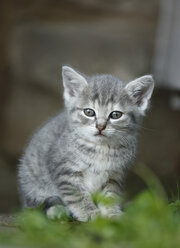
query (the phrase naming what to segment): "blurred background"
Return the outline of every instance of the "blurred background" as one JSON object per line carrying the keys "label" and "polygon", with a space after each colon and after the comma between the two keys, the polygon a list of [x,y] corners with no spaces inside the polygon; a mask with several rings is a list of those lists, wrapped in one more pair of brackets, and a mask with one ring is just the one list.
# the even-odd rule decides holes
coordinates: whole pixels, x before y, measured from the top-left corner
{"label": "blurred background", "polygon": [[[154,75],[156,82],[156,89],[152,98],[152,107],[144,121],[140,136],[137,157],[135,164],[146,164],[159,178],[170,196],[170,190],[177,194],[177,182],[180,178],[180,46],[180,1],[174,0],[53,0],[33,0],[29,1],[17,0],[0,0],[0,131],[0,212],[8,212],[18,210],[20,206],[18,198],[16,175],[18,160],[33,131],[63,108],[62,95],[61,70],[62,64],[67,64],[87,74],[100,73],[111,73],[127,81],[149,73]],[[126,191],[131,195],[138,193],[146,184],[132,171],[128,176]]]}

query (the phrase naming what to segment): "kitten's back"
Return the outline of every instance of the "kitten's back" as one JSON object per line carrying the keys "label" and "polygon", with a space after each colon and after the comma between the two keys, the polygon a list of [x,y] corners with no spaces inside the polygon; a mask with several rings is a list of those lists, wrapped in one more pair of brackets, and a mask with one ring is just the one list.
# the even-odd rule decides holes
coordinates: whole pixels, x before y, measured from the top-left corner
{"label": "kitten's back", "polygon": [[56,145],[57,140],[59,140],[67,126],[66,123],[66,113],[62,112],[48,122],[43,126],[41,127],[35,132],[25,150],[24,154],[20,160],[18,177],[19,179],[19,189],[22,203],[23,207],[29,206],[34,207],[39,205],[35,200],[31,201],[32,198],[36,199],[40,202],[52,195],[53,191],[55,195],[59,193],[57,193],[48,171],[47,163],[50,152],[53,146],[57,146]]}

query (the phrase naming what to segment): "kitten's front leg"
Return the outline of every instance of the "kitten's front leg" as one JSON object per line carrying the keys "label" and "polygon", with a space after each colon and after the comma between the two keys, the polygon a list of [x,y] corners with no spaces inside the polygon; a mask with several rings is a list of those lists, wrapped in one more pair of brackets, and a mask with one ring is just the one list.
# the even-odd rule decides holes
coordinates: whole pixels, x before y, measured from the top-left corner
{"label": "kitten's front leg", "polygon": [[75,218],[80,221],[86,221],[89,219],[94,219],[97,215],[99,212],[99,210],[95,205],[92,200],[91,196],[81,187],[81,183],[79,179],[70,177],[72,178],[68,180],[64,180],[60,182],[59,182],[58,186],[61,197],[62,200],[66,208],[70,215],[71,215]]}
{"label": "kitten's front leg", "polygon": [[106,186],[104,188],[102,193],[105,198],[109,199],[109,203],[106,204],[101,202],[101,203],[98,204],[98,207],[100,211],[102,216],[110,218],[115,218],[121,215],[122,213],[120,206],[119,199],[121,191],[119,184],[114,180],[110,179]]}

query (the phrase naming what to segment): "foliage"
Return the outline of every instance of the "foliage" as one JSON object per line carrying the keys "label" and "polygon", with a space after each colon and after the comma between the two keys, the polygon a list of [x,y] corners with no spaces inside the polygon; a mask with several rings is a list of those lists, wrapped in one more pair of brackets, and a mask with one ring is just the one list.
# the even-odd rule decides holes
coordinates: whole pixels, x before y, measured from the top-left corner
{"label": "foliage", "polygon": [[153,190],[149,189],[141,193],[135,198],[131,204],[125,208],[125,213],[116,220],[104,219],[99,217],[92,222],[85,223],[81,223],[69,220],[64,216],[61,220],[48,220],[44,214],[39,210],[27,210],[22,214],[20,214],[17,220],[19,227],[10,232],[0,228],[0,244],[16,247],[44,247],[79,248],[105,247],[112,248],[120,247],[125,248],[175,248],[180,247],[180,201],[178,200],[170,204],[168,203],[166,198],[161,196]]}

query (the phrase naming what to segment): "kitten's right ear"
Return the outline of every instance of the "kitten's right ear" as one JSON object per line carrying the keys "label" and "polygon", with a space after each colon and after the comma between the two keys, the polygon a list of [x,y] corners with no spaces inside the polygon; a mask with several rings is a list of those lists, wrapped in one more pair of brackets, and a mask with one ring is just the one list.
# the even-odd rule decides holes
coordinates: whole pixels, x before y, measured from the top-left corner
{"label": "kitten's right ear", "polygon": [[152,76],[151,75],[147,75],[136,79],[136,80],[130,82],[126,85],[125,89],[133,103],[139,108],[140,112],[144,115],[146,110],[147,110],[149,102],[150,99],[154,88],[154,80]]}
{"label": "kitten's right ear", "polygon": [[62,69],[62,74],[64,89],[64,96],[67,100],[68,99],[72,97],[76,96],[82,91],[84,87],[88,85],[86,79],[81,75],[73,69],[72,68],[67,66],[63,66]]}

